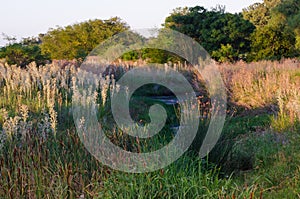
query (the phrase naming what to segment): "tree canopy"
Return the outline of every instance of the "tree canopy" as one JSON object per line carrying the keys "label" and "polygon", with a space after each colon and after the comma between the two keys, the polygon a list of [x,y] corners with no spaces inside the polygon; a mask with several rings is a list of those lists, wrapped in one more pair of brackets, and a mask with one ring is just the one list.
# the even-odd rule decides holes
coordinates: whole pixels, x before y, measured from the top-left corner
{"label": "tree canopy", "polygon": [[53,59],[69,59],[67,60],[75,59],[82,60],[99,44],[103,41],[117,33],[127,30],[129,28],[127,24],[123,22],[120,18],[115,17],[108,20],[101,20],[97,19],[84,22],[64,27],[65,28],[60,27],[56,29],[52,29],[43,37],[41,47],[43,54],[48,55]]}
{"label": "tree canopy", "polygon": [[166,18],[164,26],[188,35],[200,43],[213,57],[219,61],[224,60],[236,60],[240,58],[244,58],[250,50],[250,36],[255,28],[250,22],[244,19],[241,14],[233,14],[225,12],[225,8],[220,6],[212,10],[208,10],[200,6],[188,8],[176,8],[170,16]]}
{"label": "tree canopy", "polygon": [[14,65],[15,64],[19,66],[23,67],[27,65],[32,62],[36,62],[38,65],[43,64],[49,59],[46,55],[42,55],[40,46],[42,34],[38,37],[28,38],[23,38],[21,42],[17,43],[15,38],[8,38],[10,43],[7,46],[0,48],[0,58],[4,58],[8,64]]}
{"label": "tree canopy", "polygon": [[244,8],[242,13],[244,18],[247,20],[248,20],[257,27],[261,27],[266,25],[268,24],[270,19],[271,19],[271,13],[272,9],[276,7],[281,1],[282,0],[264,0],[263,3],[255,3],[246,8]]}
{"label": "tree canopy", "polygon": [[300,14],[299,10],[300,2],[295,0],[265,0],[261,3],[256,3],[243,10],[243,14],[244,18],[251,21],[256,27],[256,29],[253,33],[251,37],[251,60],[264,60],[262,59],[278,60],[282,58],[293,57],[299,56],[300,44],[300,32],[297,31],[300,24],[296,22],[300,20]]}
{"label": "tree canopy", "polygon": [[[240,13],[233,14],[227,13],[224,6],[218,6],[209,10],[201,6],[177,8],[165,19],[164,28],[169,28],[178,31],[191,37],[202,45],[215,60],[221,62],[234,62],[240,60],[251,61],[266,60],[279,60],[283,58],[299,57],[300,53],[300,1],[296,0],[263,0],[263,2],[253,4],[246,8]],[[107,20],[91,20],[63,27],[58,27],[54,29],[50,29],[46,34],[41,34],[35,38],[26,38],[18,43],[15,38],[6,36],[9,44],[4,47],[0,48],[0,58],[5,58],[9,64],[17,64],[23,66],[35,60],[39,64],[43,63],[47,60],[61,59],[82,61],[96,46],[110,37],[125,30],[129,30],[129,26],[118,17],[115,17]],[[156,49],[142,49],[124,54],[121,58],[125,60],[143,59],[150,62],[163,63],[170,61],[182,61],[181,59],[169,53]],[[161,42],[169,39],[160,36],[156,42]]]}

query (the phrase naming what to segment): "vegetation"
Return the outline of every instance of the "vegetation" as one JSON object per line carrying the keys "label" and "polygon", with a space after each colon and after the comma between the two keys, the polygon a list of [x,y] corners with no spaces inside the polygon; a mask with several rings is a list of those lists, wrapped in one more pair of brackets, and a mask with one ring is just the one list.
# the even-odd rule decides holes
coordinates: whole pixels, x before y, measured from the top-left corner
{"label": "vegetation", "polygon": [[165,27],[172,28],[188,35],[196,40],[211,54],[213,58],[220,62],[233,62],[239,60],[243,60],[248,62],[262,60],[279,60],[283,58],[298,57],[299,53],[299,1],[265,0],[261,3],[256,3],[244,9],[241,14],[236,14],[226,13],[224,7],[218,6],[210,11],[204,8],[199,6],[188,8],[181,8],[175,9],[173,13],[165,20]]}
{"label": "vegetation", "polygon": [[[227,13],[224,6],[218,6],[210,10],[200,6],[180,8],[176,8],[165,20],[164,27],[173,29],[185,34],[193,38],[201,44],[211,55],[217,62],[235,62],[241,60],[249,62],[263,60],[280,60],[284,58],[295,58],[299,57],[300,49],[300,31],[299,20],[300,6],[299,1],[293,0],[265,0],[261,3],[256,3],[244,9],[242,13],[231,14]],[[23,66],[33,61],[43,64],[47,60],[76,60],[80,62],[101,42],[113,35],[129,29],[129,26],[119,18],[115,17],[107,20],[91,20],[84,22],[54,29],[50,29],[45,35],[41,35],[36,39],[25,39],[19,43],[12,41],[5,47],[1,48],[0,53],[0,58],[5,58],[8,63]],[[162,63],[166,63],[170,61],[182,61],[167,53],[156,49],[144,49],[139,51],[126,53],[122,58],[124,60],[146,60],[149,62]]]}
{"label": "vegetation", "polygon": [[[298,2],[273,0],[269,1],[266,0],[262,3],[258,3],[251,6],[243,11],[244,18],[250,20],[257,28],[252,36],[252,60],[261,60],[266,59],[275,60],[279,60],[283,57],[293,57],[298,56],[299,52],[297,45],[297,37],[294,24],[289,22],[291,18],[296,19],[299,11],[300,10],[296,8],[300,6]],[[293,10],[289,10],[288,7],[294,7]]]}
{"label": "vegetation", "polygon": [[59,27],[55,29],[51,29],[45,34],[40,34],[38,38],[25,38],[20,43],[16,42],[16,39],[12,38],[6,36],[9,41],[8,45],[0,49],[0,58],[4,58],[7,63],[21,66],[25,66],[34,61],[39,64],[44,64],[50,60],[76,60],[82,62],[87,55],[98,45],[102,42],[115,34],[119,33],[128,29],[128,25],[120,19],[116,17],[108,20],[92,20],[64,27]]}
{"label": "vegetation", "polygon": [[[265,0],[244,9],[242,13],[233,14],[225,12],[225,8],[221,6],[209,10],[199,6],[188,8],[177,8],[165,20],[164,27],[174,29],[190,36],[200,43],[217,61],[213,66],[219,69],[225,85],[228,97],[227,116],[221,136],[213,150],[204,158],[199,158],[198,153],[211,118],[211,104],[210,97],[202,77],[187,63],[177,56],[157,49],[143,49],[129,52],[121,56],[121,61],[108,66],[102,74],[88,74],[77,65],[100,43],[115,34],[129,29],[128,25],[118,18],[112,18],[108,20],[93,20],[49,30],[46,34],[16,42],[15,38],[6,37],[9,43],[0,50],[0,198],[193,198],[300,198],[300,193],[300,63],[298,59],[300,50],[300,3],[295,0]],[[101,123],[106,135],[112,143],[127,151],[142,153],[160,149],[172,140],[176,134],[180,118],[181,106],[175,103],[167,104],[159,100],[159,96],[175,97],[171,90],[160,85],[148,84],[139,88],[130,99],[130,116],[140,126],[151,122],[148,109],[154,104],[161,104],[167,112],[167,121],[161,132],[149,139],[141,139],[128,135],[129,129],[120,129],[114,120],[110,105],[110,96],[125,88],[116,81],[133,67],[140,67],[149,62],[164,63],[163,74],[167,77],[171,69],[177,70],[184,76],[199,95],[197,107],[200,111],[198,132],[193,143],[184,155],[167,167],[153,172],[134,174],[113,170],[96,159],[85,147],[76,130],[80,129],[85,132],[86,117],[74,122],[72,104],[81,100],[94,103],[98,119]],[[98,86],[96,91],[84,93],[76,85],[86,83],[84,78],[89,75],[94,75]],[[161,33],[155,42],[169,42]],[[88,65],[93,72],[94,64]]]}
{"label": "vegetation", "polygon": [[[1,141],[0,160],[1,164],[0,193],[1,198],[18,198],[22,197],[35,198],[140,198],[248,198],[261,197],[266,198],[282,197],[295,198],[299,192],[299,134],[299,118],[300,96],[296,88],[299,88],[299,63],[293,60],[288,60],[282,63],[272,62],[261,62],[249,64],[241,63],[233,65],[225,64],[219,66],[227,88],[230,102],[228,112],[228,116],[221,139],[212,152],[205,159],[201,159],[194,154],[196,147],[192,148],[177,161],[164,169],[152,173],[136,174],[131,174],[115,171],[101,164],[85,149],[76,133],[71,109],[72,89],[74,81],[80,81],[80,77],[74,78],[78,71],[74,66],[68,65],[63,69],[55,65],[37,66],[32,64],[23,69],[15,66],[1,65],[0,70],[1,111],[0,115],[1,131]],[[165,135],[172,135],[167,127],[164,132],[151,142],[145,142],[122,136],[118,130],[109,130],[107,135],[115,144],[137,152],[142,150],[163,146],[168,139]],[[109,102],[107,97],[107,91],[118,87],[110,87],[114,81],[109,76],[103,78],[97,102],[99,120],[106,118],[110,120]],[[141,110],[140,106],[154,102],[136,97],[137,102],[133,102],[133,109]],[[145,113],[141,112],[133,116],[136,121],[147,120]],[[209,119],[209,112],[203,112],[207,117],[200,123],[203,130]],[[188,67],[181,67],[181,71],[186,74],[191,73]],[[111,129],[114,124],[107,121],[107,129]],[[204,104],[200,104],[203,109],[207,110]],[[172,109],[165,109],[171,113]],[[186,77],[195,77],[190,75]]]}
{"label": "vegetation", "polygon": [[[44,55],[42,55],[40,46],[41,42],[41,38],[42,36],[41,34],[39,38],[27,38],[23,39],[20,43],[12,43],[2,48],[0,48],[0,58],[4,58],[8,64],[15,64],[24,67],[30,63],[35,62],[40,65],[46,63],[49,58],[48,56]],[[14,38],[7,38],[8,41],[14,40]]]}
{"label": "vegetation", "polygon": [[77,59],[82,60],[98,45],[105,40],[116,34],[128,29],[128,26],[117,17],[106,20],[90,20],[86,22],[81,23],[68,26],[64,28],[52,29],[43,37],[41,47],[43,54],[48,55],[53,59],[61,60],[64,59],[68,60]]}
{"label": "vegetation", "polygon": [[193,38],[201,44],[212,56],[214,58],[219,61],[235,61],[239,59],[245,59],[247,54],[250,50],[250,36],[255,27],[248,21],[244,20],[241,14],[234,14],[226,13],[224,8],[219,8],[209,11],[202,7],[198,6],[190,8],[180,8],[175,10],[165,21],[165,27],[173,29],[183,33]]}

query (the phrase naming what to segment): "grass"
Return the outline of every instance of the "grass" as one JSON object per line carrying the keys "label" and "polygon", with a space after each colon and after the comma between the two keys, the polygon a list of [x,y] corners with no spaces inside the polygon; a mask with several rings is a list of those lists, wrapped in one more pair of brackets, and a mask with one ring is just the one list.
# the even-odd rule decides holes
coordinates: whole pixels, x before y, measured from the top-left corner
{"label": "grass", "polygon": [[6,156],[1,159],[2,164],[1,197],[19,198],[25,196],[32,198],[64,198],[68,197],[73,198],[82,195],[88,198],[134,198],[138,197],[143,198],[148,198],[152,197],[161,198],[181,198],[183,197],[194,198],[202,195],[208,198],[215,197],[219,194],[224,194],[227,192],[222,193],[222,187],[228,187],[230,181],[217,179],[218,170],[214,169],[209,171],[202,171],[202,160],[185,155],[169,167],[153,173],[139,174],[128,174],[111,170],[101,165],[90,155],[86,152],[75,135],[66,134],[70,139],[61,138],[64,140],[58,144],[54,138],[49,139],[48,143],[30,143],[31,146],[16,149],[14,145],[7,146]]}
{"label": "grass", "polygon": [[[270,62],[258,62],[246,67],[244,63],[219,66],[229,94],[229,105],[228,114],[220,140],[211,153],[205,158],[198,158],[197,152],[209,120],[207,99],[206,99],[197,139],[186,153],[175,162],[163,169],[150,173],[132,174],[113,170],[102,164],[86,150],[77,134],[72,116],[72,86],[77,69],[68,65],[64,70],[55,65],[42,66],[38,68],[32,63],[26,70],[13,66],[0,66],[0,128],[0,198],[231,198],[299,198],[300,188],[300,137],[299,112],[300,96],[298,91],[300,70],[297,62],[287,59],[284,63]],[[177,124],[180,107],[174,106],[165,106],[168,114],[167,125],[159,135],[149,140],[140,140],[124,135],[127,131],[114,130],[113,118],[108,107],[110,85],[103,85],[98,94],[98,118],[106,123],[107,135],[114,143],[131,151],[142,152],[160,148],[172,140],[173,136],[170,132],[169,126]],[[140,94],[131,99],[132,118],[137,122],[145,123],[149,122],[147,107],[157,102]],[[189,78],[195,88],[202,84],[200,78],[197,82]],[[149,93],[152,89],[149,84],[145,92]],[[190,74],[188,68],[183,73]],[[196,75],[186,75],[194,79]],[[163,88],[160,93],[168,93]]]}

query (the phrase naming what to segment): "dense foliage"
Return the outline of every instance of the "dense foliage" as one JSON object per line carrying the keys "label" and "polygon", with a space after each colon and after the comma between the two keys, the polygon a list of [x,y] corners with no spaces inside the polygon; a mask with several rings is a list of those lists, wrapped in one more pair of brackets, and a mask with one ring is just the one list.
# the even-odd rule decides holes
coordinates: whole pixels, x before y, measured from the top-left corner
{"label": "dense foliage", "polygon": [[226,13],[224,7],[219,6],[215,9],[209,10],[199,6],[188,8],[177,8],[166,18],[164,26],[170,28],[177,30],[192,37],[196,40],[219,62],[232,62],[238,60],[254,61],[261,60],[279,60],[283,58],[294,57],[299,57],[300,43],[300,2],[295,0],[265,0],[261,3],[256,3],[244,9],[242,13],[236,14]]}
{"label": "dense foliage", "polygon": [[[213,58],[219,62],[234,62],[240,60],[249,61],[247,62],[262,60],[279,60],[283,58],[290,58],[299,57],[300,49],[300,2],[296,0],[264,0],[263,2],[253,4],[246,8],[240,13],[233,14],[225,12],[225,7],[219,6],[209,10],[200,6],[180,8],[176,8],[165,20],[164,27],[173,29],[185,34],[193,38],[197,41],[210,53]],[[107,20],[91,20],[67,26],[49,30],[45,35],[41,35],[37,38],[25,39],[19,43],[11,42],[6,46],[0,49],[0,58],[5,58],[9,64],[15,64],[23,66],[34,60],[40,64],[44,63],[47,60],[61,59],[82,61],[97,45],[111,36],[129,29],[129,26],[119,18],[115,17]],[[127,53],[122,56],[122,60],[136,60],[141,59],[150,62],[163,63],[171,61],[180,61],[181,59],[164,51],[153,49],[143,49],[139,51],[134,51]]]}
{"label": "dense foliage", "polygon": [[34,61],[38,64],[43,64],[47,61],[48,57],[46,55],[42,55],[40,45],[41,41],[40,38],[25,38],[19,43],[12,43],[2,48],[0,48],[0,58],[1,58],[5,59],[8,64],[15,64],[20,66],[23,67]]}
{"label": "dense foliage", "polygon": [[233,61],[245,57],[247,52],[250,50],[250,35],[253,31],[255,27],[248,21],[243,19],[242,14],[235,14],[225,13],[225,9],[221,7],[210,11],[200,6],[189,8],[180,8],[175,10],[165,21],[165,27],[174,29],[190,36],[200,43],[214,58],[220,61]]}
{"label": "dense foliage", "polygon": [[278,0],[264,0],[264,3],[257,3],[243,10],[243,14],[244,18],[249,20],[256,26],[256,30],[254,32],[251,37],[251,60],[259,60],[268,59],[272,60],[276,59],[278,60],[284,57],[294,57],[299,56],[299,34],[297,30],[300,26],[299,23],[295,23],[299,17],[299,8],[300,4],[299,1],[287,0],[288,1]]}
{"label": "dense foliage", "polygon": [[49,54],[52,59],[83,59],[98,45],[103,41],[107,39],[115,34],[123,31],[128,29],[128,26],[118,18],[116,17],[108,20],[91,20],[84,22],[68,26],[63,28],[51,29],[43,38],[41,46],[42,52],[44,54]]}

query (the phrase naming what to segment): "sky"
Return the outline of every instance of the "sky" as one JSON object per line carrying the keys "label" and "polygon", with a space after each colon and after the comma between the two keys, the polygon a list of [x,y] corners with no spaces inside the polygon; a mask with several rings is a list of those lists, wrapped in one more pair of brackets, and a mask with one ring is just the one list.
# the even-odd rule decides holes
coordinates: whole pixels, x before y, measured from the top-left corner
{"label": "sky", "polygon": [[145,0],[85,0],[50,0],[46,1],[38,0],[0,0],[1,5],[0,18],[0,46],[6,45],[6,41],[3,38],[2,33],[7,35],[16,37],[19,40],[27,37],[36,36],[40,33],[46,33],[50,28],[54,28],[58,26],[64,26],[93,19],[108,19],[115,16],[119,17],[127,23],[132,29],[149,28],[159,28],[166,18],[175,8],[188,6],[189,7],[199,5],[209,9],[218,5],[226,5],[226,11],[232,13],[241,12],[243,8],[245,8],[252,4],[261,1],[259,0],[241,0],[237,1],[229,0]]}

